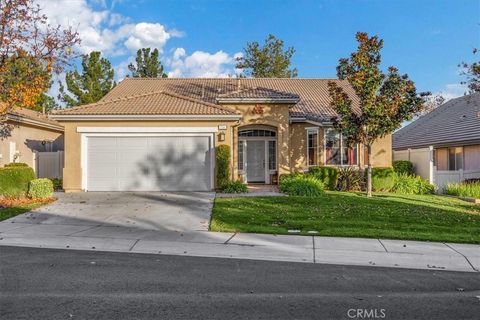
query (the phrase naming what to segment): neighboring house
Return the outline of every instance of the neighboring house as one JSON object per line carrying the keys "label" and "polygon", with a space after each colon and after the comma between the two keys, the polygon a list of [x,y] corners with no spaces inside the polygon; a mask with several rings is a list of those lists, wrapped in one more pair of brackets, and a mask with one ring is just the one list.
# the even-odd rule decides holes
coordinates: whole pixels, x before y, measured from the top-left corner
{"label": "neighboring house", "polygon": [[460,182],[466,179],[475,178],[480,178],[480,94],[471,94],[451,100],[405,127],[394,133],[393,138],[394,160],[410,160],[414,165],[417,174],[437,185],[441,189],[447,182]]}
{"label": "neighboring house", "polygon": [[50,152],[62,150],[64,145],[63,136],[64,127],[56,121],[48,118],[47,115],[29,109],[21,108],[16,108],[6,113],[6,122],[9,128],[0,133],[0,167],[8,163],[17,162],[22,162],[27,164],[36,170],[36,152]]}
{"label": "neighboring house", "polygon": [[[161,190],[165,191],[214,190],[215,147],[224,144],[231,146],[232,158],[232,178],[241,179],[248,183],[276,183],[280,174],[306,170],[313,165],[352,166],[363,167],[366,162],[364,146],[349,148],[340,135],[333,129],[330,120],[335,115],[328,92],[328,79],[179,79],[161,78],[155,79],[127,78],[97,103],[71,108],[56,112],[51,116],[65,126],[65,151],[64,188],[68,191],[104,191]],[[391,135],[374,143],[372,161],[374,166],[391,166]],[[356,103],[356,97],[347,82],[335,80],[347,91]]]}

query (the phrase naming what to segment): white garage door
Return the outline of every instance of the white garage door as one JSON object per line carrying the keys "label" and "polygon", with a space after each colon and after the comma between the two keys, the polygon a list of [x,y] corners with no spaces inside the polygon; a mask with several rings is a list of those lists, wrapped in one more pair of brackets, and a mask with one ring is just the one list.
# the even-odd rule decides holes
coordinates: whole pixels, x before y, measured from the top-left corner
{"label": "white garage door", "polygon": [[212,189],[211,180],[212,176],[211,163],[211,138],[204,136],[158,136],[154,137],[87,137],[87,191],[208,191]]}

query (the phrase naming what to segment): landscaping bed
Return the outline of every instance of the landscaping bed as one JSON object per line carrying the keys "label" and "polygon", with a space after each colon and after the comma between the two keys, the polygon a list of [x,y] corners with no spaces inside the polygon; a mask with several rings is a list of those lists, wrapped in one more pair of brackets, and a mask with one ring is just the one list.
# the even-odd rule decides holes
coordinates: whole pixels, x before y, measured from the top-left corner
{"label": "landscaping bed", "polygon": [[373,198],[368,198],[362,193],[354,193],[327,191],[324,195],[316,197],[266,197],[244,198],[216,198],[210,227],[211,231],[236,232],[248,232],[282,234],[290,234],[287,230],[300,230],[303,235],[313,235],[309,231],[317,232],[316,235],[327,236],[378,238],[448,242],[480,243],[480,206],[449,197],[434,195],[408,195],[385,193],[376,193]]}

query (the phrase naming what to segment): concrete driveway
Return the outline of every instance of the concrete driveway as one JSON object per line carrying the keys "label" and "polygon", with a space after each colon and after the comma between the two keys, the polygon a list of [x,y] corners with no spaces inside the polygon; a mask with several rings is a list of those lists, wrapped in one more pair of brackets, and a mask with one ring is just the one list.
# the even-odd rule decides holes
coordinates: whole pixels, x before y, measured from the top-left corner
{"label": "concrete driveway", "polygon": [[9,222],[64,226],[81,227],[89,226],[96,227],[127,227],[135,229],[161,231],[207,231],[213,204],[215,193],[187,192],[180,193],[142,192],[129,193],[123,192],[92,192],[88,193],[60,193],[56,195],[59,199],[55,202],[9,220]]}

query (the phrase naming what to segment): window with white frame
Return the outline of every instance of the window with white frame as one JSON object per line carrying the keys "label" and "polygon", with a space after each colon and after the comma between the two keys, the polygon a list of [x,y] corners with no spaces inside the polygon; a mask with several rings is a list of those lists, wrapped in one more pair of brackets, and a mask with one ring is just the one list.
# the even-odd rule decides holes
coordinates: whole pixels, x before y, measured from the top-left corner
{"label": "window with white frame", "polygon": [[356,144],[353,146],[349,147],[347,142],[339,132],[334,129],[325,129],[325,163],[328,165],[358,165],[358,145]]}
{"label": "window with white frame", "polygon": [[318,139],[319,139],[318,135],[318,131],[317,127],[312,129],[307,129],[307,165],[310,166],[314,166],[319,164],[318,161]]}

